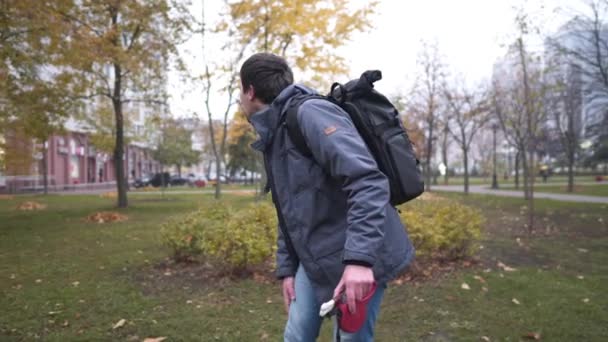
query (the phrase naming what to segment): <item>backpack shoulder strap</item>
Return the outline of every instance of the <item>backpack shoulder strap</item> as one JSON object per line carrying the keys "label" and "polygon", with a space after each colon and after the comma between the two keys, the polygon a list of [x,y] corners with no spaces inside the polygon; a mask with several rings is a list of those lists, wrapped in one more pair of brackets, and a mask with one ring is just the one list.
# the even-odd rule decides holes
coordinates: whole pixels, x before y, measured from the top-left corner
{"label": "backpack shoulder strap", "polygon": [[309,95],[298,95],[291,100],[285,115],[284,121],[290,138],[295,146],[301,154],[308,158],[312,158],[312,153],[301,130],[297,117],[297,114],[300,107],[305,101],[312,99],[325,99],[327,98],[320,95]]}

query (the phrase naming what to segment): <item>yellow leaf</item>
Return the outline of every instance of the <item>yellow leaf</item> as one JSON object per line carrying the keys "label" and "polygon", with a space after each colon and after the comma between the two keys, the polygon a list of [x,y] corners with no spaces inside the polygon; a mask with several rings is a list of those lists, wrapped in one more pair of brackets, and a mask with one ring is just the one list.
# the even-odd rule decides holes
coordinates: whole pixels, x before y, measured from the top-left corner
{"label": "yellow leaf", "polygon": [[161,342],[168,338],[166,337],[151,337],[144,339],[143,342]]}
{"label": "yellow leaf", "polygon": [[115,323],[112,329],[114,330],[122,327],[125,325],[126,321],[125,319],[123,319],[119,320],[116,324]]}

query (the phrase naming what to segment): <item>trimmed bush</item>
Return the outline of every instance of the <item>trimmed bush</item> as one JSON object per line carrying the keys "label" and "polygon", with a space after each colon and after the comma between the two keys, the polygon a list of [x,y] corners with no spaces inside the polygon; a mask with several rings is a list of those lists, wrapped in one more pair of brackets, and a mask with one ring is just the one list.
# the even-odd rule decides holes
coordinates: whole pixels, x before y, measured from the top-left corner
{"label": "trimmed bush", "polygon": [[477,210],[457,202],[439,197],[435,196],[431,198],[417,200],[402,206],[400,216],[406,224],[410,237],[419,257],[438,257],[450,260],[471,256],[476,252],[481,234],[481,228],[484,222],[482,214]]}
{"label": "trimmed bush", "polygon": [[276,252],[277,226],[276,212],[268,203],[250,205],[246,208],[231,215],[228,221],[221,225],[214,225],[212,229],[203,233],[202,248],[205,254],[213,258],[219,263],[224,263],[234,270],[242,270],[252,266],[260,264],[269,259]]}
{"label": "trimmed bush", "polygon": [[220,225],[229,219],[230,215],[229,207],[224,203],[218,202],[184,215],[173,217],[166,223],[162,225],[160,230],[162,243],[173,250],[173,257],[178,261],[184,261],[198,255],[203,254],[203,240],[206,238],[204,233],[210,230],[215,230],[214,226]]}
{"label": "trimmed bush", "polygon": [[218,202],[192,213],[172,219],[161,227],[162,242],[173,250],[176,260],[184,260],[201,255],[211,262],[232,271],[240,271],[267,261],[276,252],[277,226],[276,212],[270,203],[251,204],[244,209],[234,210],[226,203]]}

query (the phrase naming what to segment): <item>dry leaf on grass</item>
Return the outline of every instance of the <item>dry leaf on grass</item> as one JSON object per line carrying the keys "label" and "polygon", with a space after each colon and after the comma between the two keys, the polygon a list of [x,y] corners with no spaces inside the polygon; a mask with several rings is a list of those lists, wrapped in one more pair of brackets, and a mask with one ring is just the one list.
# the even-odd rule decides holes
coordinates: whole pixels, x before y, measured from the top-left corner
{"label": "dry leaf on grass", "polygon": [[108,198],[113,199],[117,198],[117,192],[106,192],[101,194],[100,197],[104,198]]}
{"label": "dry leaf on grass", "polygon": [[518,305],[522,304],[515,298],[513,298],[512,301],[514,304]]}
{"label": "dry leaf on grass", "polygon": [[115,323],[112,329],[114,330],[122,327],[125,325],[126,321],[125,319],[123,319],[119,320],[116,324]]}
{"label": "dry leaf on grass", "polygon": [[18,205],[17,208],[19,210],[26,211],[41,210],[46,209],[47,205],[43,204],[33,201],[27,201]]}
{"label": "dry leaf on grass", "polygon": [[474,279],[475,279],[482,283],[485,283],[486,282],[485,279],[480,276],[476,275],[475,274]]}
{"label": "dry leaf on grass", "polygon": [[143,342],[161,342],[167,339],[167,337],[151,337],[144,339]]}
{"label": "dry leaf on grass", "polygon": [[98,212],[93,214],[92,214],[87,217],[87,221],[92,222],[98,223],[119,222],[125,221],[129,218],[127,216],[116,212]]}
{"label": "dry leaf on grass", "polygon": [[461,288],[465,290],[470,290],[470,286],[466,283],[462,283]]}
{"label": "dry leaf on grass", "polygon": [[516,271],[516,269],[508,266],[503,263],[499,261],[497,264],[497,266],[501,269],[506,272],[511,272]]}
{"label": "dry leaf on grass", "polygon": [[524,335],[523,338],[533,340],[540,340],[541,338],[541,337],[540,333],[531,332]]}

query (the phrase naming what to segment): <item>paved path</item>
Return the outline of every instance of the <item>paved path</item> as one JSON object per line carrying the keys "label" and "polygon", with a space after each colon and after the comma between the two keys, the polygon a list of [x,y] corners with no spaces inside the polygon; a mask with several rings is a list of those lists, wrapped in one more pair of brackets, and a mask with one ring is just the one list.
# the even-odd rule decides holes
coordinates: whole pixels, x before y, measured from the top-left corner
{"label": "paved path", "polygon": [[[553,200],[573,202],[596,203],[603,203],[608,204],[608,197],[579,195],[561,194],[539,192],[535,191],[534,196],[536,198],[552,199]],[[492,195],[496,196],[511,197],[523,198],[523,190],[519,191],[509,190],[495,190],[488,188],[488,185],[471,185],[469,188],[470,193]],[[463,192],[463,185],[433,185],[432,190],[452,192]]]}
{"label": "paved path", "polygon": [[[105,193],[111,192],[115,192],[115,190],[83,190],[81,191],[50,192],[50,193],[60,195],[99,195]],[[165,191],[163,195],[188,194],[192,195],[201,194],[214,194],[215,190],[211,189],[206,190],[181,190]],[[256,192],[255,189],[221,189],[222,193],[249,193],[253,194]],[[163,193],[160,191],[129,191],[127,195],[160,195]]]}

